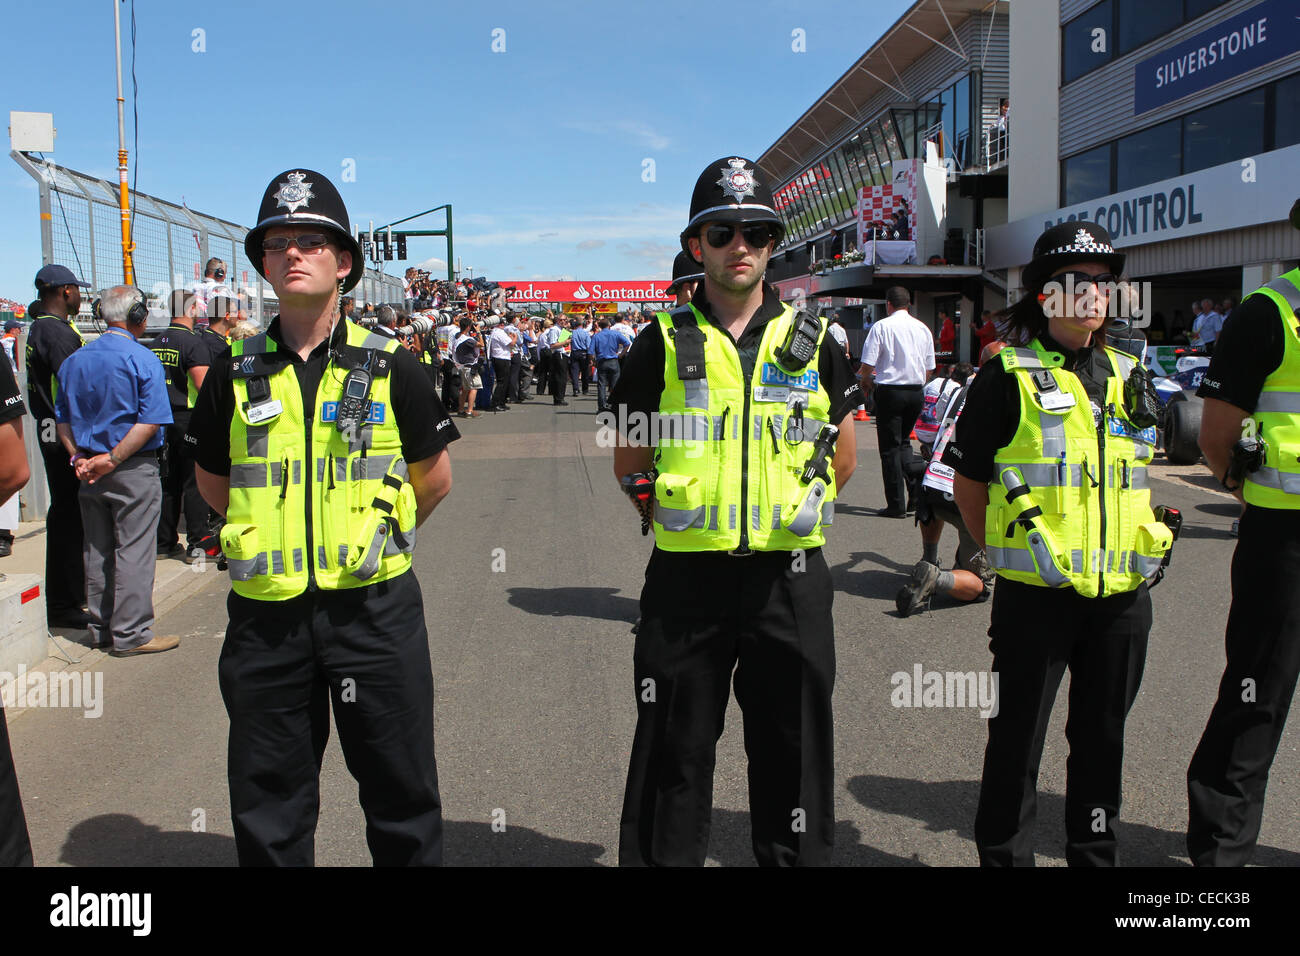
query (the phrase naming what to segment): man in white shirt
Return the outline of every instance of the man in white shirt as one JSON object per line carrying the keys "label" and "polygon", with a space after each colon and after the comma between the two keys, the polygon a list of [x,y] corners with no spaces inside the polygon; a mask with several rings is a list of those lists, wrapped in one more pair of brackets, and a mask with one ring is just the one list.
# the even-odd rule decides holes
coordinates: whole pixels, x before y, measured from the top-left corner
{"label": "man in white shirt", "polygon": [[519,336],[503,323],[498,323],[491,331],[488,344],[489,355],[495,378],[490,407],[495,411],[508,410],[510,406],[506,404],[509,390],[512,353]]}
{"label": "man in white shirt", "polygon": [[886,290],[886,318],[873,324],[863,347],[859,377],[865,390],[874,386],[876,423],[883,481],[887,505],[878,512],[879,516],[901,518],[914,509],[912,502],[906,502],[906,470],[912,460],[911,431],[921,410],[924,385],[935,366],[934,343],[930,329],[908,313],[910,294],[899,285]]}
{"label": "man in white shirt", "polygon": [[1214,344],[1223,324],[1223,320],[1219,313],[1214,310],[1214,302],[1207,297],[1200,302],[1201,313],[1195,320],[1193,326],[1193,341],[1208,352],[1212,353]]}

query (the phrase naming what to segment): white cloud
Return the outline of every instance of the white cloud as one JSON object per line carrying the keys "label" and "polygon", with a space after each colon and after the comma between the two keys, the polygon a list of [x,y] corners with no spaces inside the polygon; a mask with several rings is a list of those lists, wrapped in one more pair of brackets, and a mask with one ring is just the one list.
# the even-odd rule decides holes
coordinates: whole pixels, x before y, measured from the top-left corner
{"label": "white cloud", "polygon": [[603,123],[591,121],[570,121],[564,124],[568,128],[595,135],[607,136],[612,133],[619,134],[618,138],[631,141],[638,145],[655,150],[666,150],[671,144],[671,140],[666,136],[658,132],[645,122],[629,120],[621,120],[613,123]]}
{"label": "white cloud", "polygon": [[446,261],[436,257],[432,257],[416,264],[414,268],[435,273],[445,273],[447,268]]}
{"label": "white cloud", "polygon": [[605,240],[595,239],[589,239],[577,243],[577,249],[581,251],[585,251],[597,249],[602,247],[606,244]]}

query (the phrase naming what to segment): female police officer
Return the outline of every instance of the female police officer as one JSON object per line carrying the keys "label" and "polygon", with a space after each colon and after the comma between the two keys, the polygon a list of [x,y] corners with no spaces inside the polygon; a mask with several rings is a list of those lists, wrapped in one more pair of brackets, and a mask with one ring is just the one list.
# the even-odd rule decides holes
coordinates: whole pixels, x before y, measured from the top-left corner
{"label": "female police officer", "polygon": [[1152,614],[1147,584],[1171,544],[1171,534],[1150,509],[1147,470],[1156,437],[1149,421],[1126,405],[1125,384],[1138,365],[1130,356],[1103,346],[1108,307],[1124,262],[1104,228],[1085,221],[1051,227],[1037,241],[1022,280],[1028,294],[1005,313],[1012,345],[984,367],[972,385],[955,440],[943,459],[956,469],[955,496],[965,522],[998,573],[990,630],[993,669],[999,676],[999,710],[991,720],[974,835],[982,865],[1032,865],[1038,767],[1056,691],[1065,668],[1070,670],[1066,812],[1067,862],[1072,865],[1112,865],[1117,861],[1113,822],[1120,808],[1123,725],[1141,681]]}

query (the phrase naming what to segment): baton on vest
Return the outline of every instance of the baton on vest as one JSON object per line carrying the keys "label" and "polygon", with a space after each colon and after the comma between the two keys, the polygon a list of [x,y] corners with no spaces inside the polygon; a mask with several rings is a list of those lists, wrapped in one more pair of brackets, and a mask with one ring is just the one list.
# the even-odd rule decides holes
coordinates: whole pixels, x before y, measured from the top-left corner
{"label": "baton on vest", "polygon": [[402,478],[394,474],[391,467],[381,480],[381,485],[370,506],[367,517],[371,519],[354,556],[349,541],[349,559],[345,570],[360,580],[367,580],[378,572],[390,535],[396,546],[405,552],[409,547],[409,541],[400,529],[396,514],[396,506],[403,484]]}
{"label": "baton on vest", "polygon": [[1006,529],[1005,535],[1009,538],[1014,536],[1015,528],[1019,525],[1026,529],[1026,543],[1041,577],[1045,583],[1052,587],[1059,587],[1068,584],[1068,577],[1061,569],[1055,557],[1058,550],[1048,531],[1035,520],[1043,515],[1042,507],[1032,503],[1029,487],[1014,468],[1004,468],[999,477],[1006,492],[1007,505],[1018,510]]}
{"label": "baton on vest", "polygon": [[828,493],[831,479],[830,466],[839,432],[837,426],[826,424],[821,427],[815,440],[813,454],[805,464],[799,476],[800,482],[809,486],[807,491],[799,502],[782,514],[781,523],[786,530],[799,537],[804,537],[812,532],[820,518],[823,504]]}

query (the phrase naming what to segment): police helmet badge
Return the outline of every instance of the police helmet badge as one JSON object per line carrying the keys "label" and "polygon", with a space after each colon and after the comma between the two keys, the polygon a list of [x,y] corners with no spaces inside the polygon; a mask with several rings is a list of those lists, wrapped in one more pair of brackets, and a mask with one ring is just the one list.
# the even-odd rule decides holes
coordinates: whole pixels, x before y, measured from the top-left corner
{"label": "police helmet badge", "polygon": [[728,160],[728,167],[720,169],[722,176],[716,183],[726,192],[730,193],[737,202],[743,202],[745,197],[754,195],[754,188],[756,184],[753,170],[746,167],[744,159],[733,158]]}
{"label": "police helmet badge", "polygon": [[286,207],[292,215],[299,206],[307,206],[310,199],[315,198],[311,190],[313,183],[304,182],[305,174],[301,172],[292,172],[287,175],[288,182],[282,182],[275,196],[277,200],[277,207]]}

